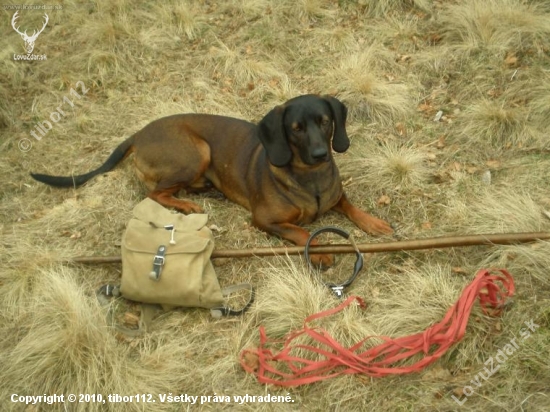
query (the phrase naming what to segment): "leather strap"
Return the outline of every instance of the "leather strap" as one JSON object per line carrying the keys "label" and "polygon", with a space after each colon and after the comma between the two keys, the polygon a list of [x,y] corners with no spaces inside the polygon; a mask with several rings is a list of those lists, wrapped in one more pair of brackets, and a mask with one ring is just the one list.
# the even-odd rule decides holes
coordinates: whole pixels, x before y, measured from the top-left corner
{"label": "leather strap", "polygon": [[150,323],[152,319],[159,309],[158,305],[142,304],[141,307],[141,311],[138,329],[133,329],[118,325],[115,321],[114,313],[109,297],[120,297],[120,293],[119,286],[107,285],[102,285],[96,292],[97,300],[104,306],[108,306],[107,319],[107,323],[117,331],[129,337],[137,337],[141,336],[148,331]]}
{"label": "leather strap", "polygon": [[[104,285],[95,292],[100,303],[104,306],[108,306],[107,323],[115,328],[118,332],[131,337],[136,337],[141,336],[149,331],[151,322],[153,318],[161,309],[159,305],[151,304],[141,303],[141,311],[138,329],[132,329],[116,324],[113,311],[108,298],[113,297],[117,298],[120,297],[120,286]],[[227,316],[237,316],[242,314],[250,307],[254,300],[255,296],[255,291],[251,284],[247,283],[232,285],[222,289],[222,296],[227,297],[241,291],[245,290],[249,291],[250,295],[249,299],[243,307],[239,309],[234,309],[227,306],[223,306],[210,309],[212,317],[218,319]]]}
{"label": "leather strap", "polygon": [[220,318],[224,316],[237,316],[243,314],[250,307],[254,300],[255,296],[255,291],[251,284],[247,283],[238,284],[232,285],[222,289],[222,296],[227,297],[240,291],[248,290],[250,294],[250,297],[245,306],[240,309],[236,310],[226,306],[214,308],[211,309],[211,315],[215,318]]}
{"label": "leather strap", "polygon": [[158,248],[153,260],[151,273],[150,271],[149,275],[150,280],[159,281],[163,267],[165,262],[166,246],[161,244]]}
{"label": "leather strap", "polygon": [[325,283],[333,292],[337,297],[342,298],[344,289],[352,284],[363,267],[363,257],[351,235],[345,231],[336,227],[329,226],[318,229],[311,234],[306,243],[304,252],[305,258],[312,270],[316,270],[310,259],[310,251],[309,251],[312,240],[316,238],[319,235],[323,233],[329,232],[337,234],[349,240],[355,251],[357,257],[352,274],[346,281],[337,284],[333,283]]}

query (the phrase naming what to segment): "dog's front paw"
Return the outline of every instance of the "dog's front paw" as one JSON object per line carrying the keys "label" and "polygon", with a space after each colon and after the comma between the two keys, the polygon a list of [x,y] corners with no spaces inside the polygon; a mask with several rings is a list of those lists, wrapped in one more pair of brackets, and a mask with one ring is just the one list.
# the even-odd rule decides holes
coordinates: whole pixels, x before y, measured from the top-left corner
{"label": "dog's front paw", "polygon": [[387,235],[391,234],[395,231],[394,230],[391,225],[387,222],[383,220],[376,218],[373,217],[371,221],[369,222],[367,232],[371,234],[378,235]]}
{"label": "dog's front paw", "polygon": [[311,264],[312,264],[314,268],[322,270],[326,270],[333,266],[334,264],[334,255],[330,254],[311,254],[310,257]]}

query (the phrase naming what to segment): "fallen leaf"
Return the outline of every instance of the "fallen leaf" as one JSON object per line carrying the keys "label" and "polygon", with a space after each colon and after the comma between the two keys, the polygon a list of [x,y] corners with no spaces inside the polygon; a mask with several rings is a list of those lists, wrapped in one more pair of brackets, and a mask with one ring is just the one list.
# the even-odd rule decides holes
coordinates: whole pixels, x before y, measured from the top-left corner
{"label": "fallen leaf", "polygon": [[423,222],[421,226],[422,226],[422,229],[427,230],[431,229],[432,227],[432,226],[431,222]]}
{"label": "fallen leaf", "polygon": [[139,324],[140,317],[135,314],[130,312],[125,312],[124,316],[123,317],[123,322],[124,324],[129,326],[133,326],[137,327]]}
{"label": "fallen leaf", "polygon": [[474,174],[478,172],[479,170],[479,168],[475,166],[470,166],[466,168],[466,171],[470,174]]}
{"label": "fallen leaf", "polygon": [[417,109],[418,111],[423,112],[431,111],[434,108],[430,105],[431,104],[423,103],[419,105]]}
{"label": "fallen leaf", "polygon": [[518,63],[518,59],[514,52],[509,52],[506,57],[504,61],[507,66],[510,67],[517,67]]}
{"label": "fallen leaf", "polygon": [[460,398],[461,397],[464,395],[464,387],[458,387],[453,390],[454,395],[455,395]]}
{"label": "fallen leaf", "polygon": [[436,147],[439,149],[441,149],[445,147],[445,135],[443,135],[439,137],[438,140]]}
{"label": "fallen leaf", "polygon": [[231,260],[232,259],[226,258],[215,258],[217,259],[213,259],[212,262],[213,266],[218,267],[220,267],[228,264]]}
{"label": "fallen leaf", "polygon": [[509,260],[513,261],[514,260],[517,258],[517,254],[513,252],[508,252],[506,255],[506,259]]}
{"label": "fallen leaf", "polygon": [[77,232],[73,234],[70,237],[70,239],[77,239],[81,238],[82,234],[81,236],[81,232]]}
{"label": "fallen leaf", "polygon": [[433,178],[434,183],[444,183],[452,179],[452,176],[445,172],[437,172],[439,173],[434,173]]}
{"label": "fallen leaf", "polygon": [[445,380],[449,380],[453,377],[452,376],[451,372],[447,369],[440,367],[435,367],[425,372],[422,376],[422,380],[438,380],[436,381]]}
{"label": "fallen leaf", "polygon": [[432,45],[438,44],[442,39],[442,35],[438,33],[433,33],[428,36],[428,42]]}
{"label": "fallen leaf", "polygon": [[487,94],[488,95],[491,97],[495,98],[499,97],[502,93],[502,91],[496,89],[492,89],[488,91]]}
{"label": "fallen leaf", "polygon": [[453,274],[459,274],[464,275],[468,273],[466,270],[461,267],[453,267],[451,270]]}
{"label": "fallen leaf", "polygon": [[378,200],[377,202],[378,206],[388,205],[392,202],[391,201],[390,197],[386,195],[382,195]]}
{"label": "fallen leaf", "polygon": [[258,371],[257,370],[259,366],[259,356],[254,353],[248,352],[243,356],[245,365],[254,371]]}
{"label": "fallen leaf", "polygon": [[406,129],[403,123],[397,123],[395,126],[397,131],[400,136],[406,136]]}
{"label": "fallen leaf", "polygon": [[500,167],[501,166],[501,162],[498,160],[488,160],[486,163],[486,165],[490,168],[495,169]]}

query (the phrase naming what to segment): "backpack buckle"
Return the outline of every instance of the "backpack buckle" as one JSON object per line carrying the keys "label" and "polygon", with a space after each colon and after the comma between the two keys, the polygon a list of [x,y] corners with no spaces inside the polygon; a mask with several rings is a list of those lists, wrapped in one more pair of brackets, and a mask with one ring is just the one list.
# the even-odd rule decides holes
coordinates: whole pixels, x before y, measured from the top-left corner
{"label": "backpack buckle", "polygon": [[159,281],[161,275],[162,269],[165,263],[165,258],[166,248],[164,245],[160,245],[158,249],[156,254],[153,259],[153,265],[152,270],[149,274],[149,278],[154,281]]}

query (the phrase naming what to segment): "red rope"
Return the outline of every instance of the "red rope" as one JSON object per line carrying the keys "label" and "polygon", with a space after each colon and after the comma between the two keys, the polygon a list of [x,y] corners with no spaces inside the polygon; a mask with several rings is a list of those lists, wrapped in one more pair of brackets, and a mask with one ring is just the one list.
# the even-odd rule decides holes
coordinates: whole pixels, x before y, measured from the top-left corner
{"label": "red rope", "polygon": [[[406,374],[419,371],[438,359],[454,344],[463,338],[472,307],[477,296],[484,313],[488,314],[487,307],[496,309],[490,313],[497,316],[508,298],[514,294],[515,287],[512,276],[505,269],[497,269],[501,274],[493,274],[488,270],[480,270],[473,281],[465,288],[460,298],[449,310],[442,321],[417,334],[394,339],[386,336],[378,336],[385,342],[366,350],[362,350],[363,344],[376,336],[370,336],[348,348],[343,347],[325,330],[308,326],[313,320],[330,316],[339,312],[355,301],[364,309],[366,305],[360,297],[352,296],[335,308],[311,315],[306,318],[302,329],[289,333],[284,340],[272,340],[267,337],[264,327],[260,326],[260,343],[258,349],[246,349],[241,352],[240,359],[241,365],[247,372],[256,374],[259,382],[283,386],[297,386],[312,383],[345,374],[353,374],[360,373],[375,377]],[[321,360],[312,360],[292,355],[293,349],[304,349],[318,354]],[[317,346],[292,343],[301,335],[307,335],[319,344]],[[424,354],[421,359],[407,366],[393,366],[397,362],[408,359],[419,353]],[[284,342],[282,350],[276,354],[266,347],[272,344]],[[278,366],[282,364],[288,372],[282,372]]]}

